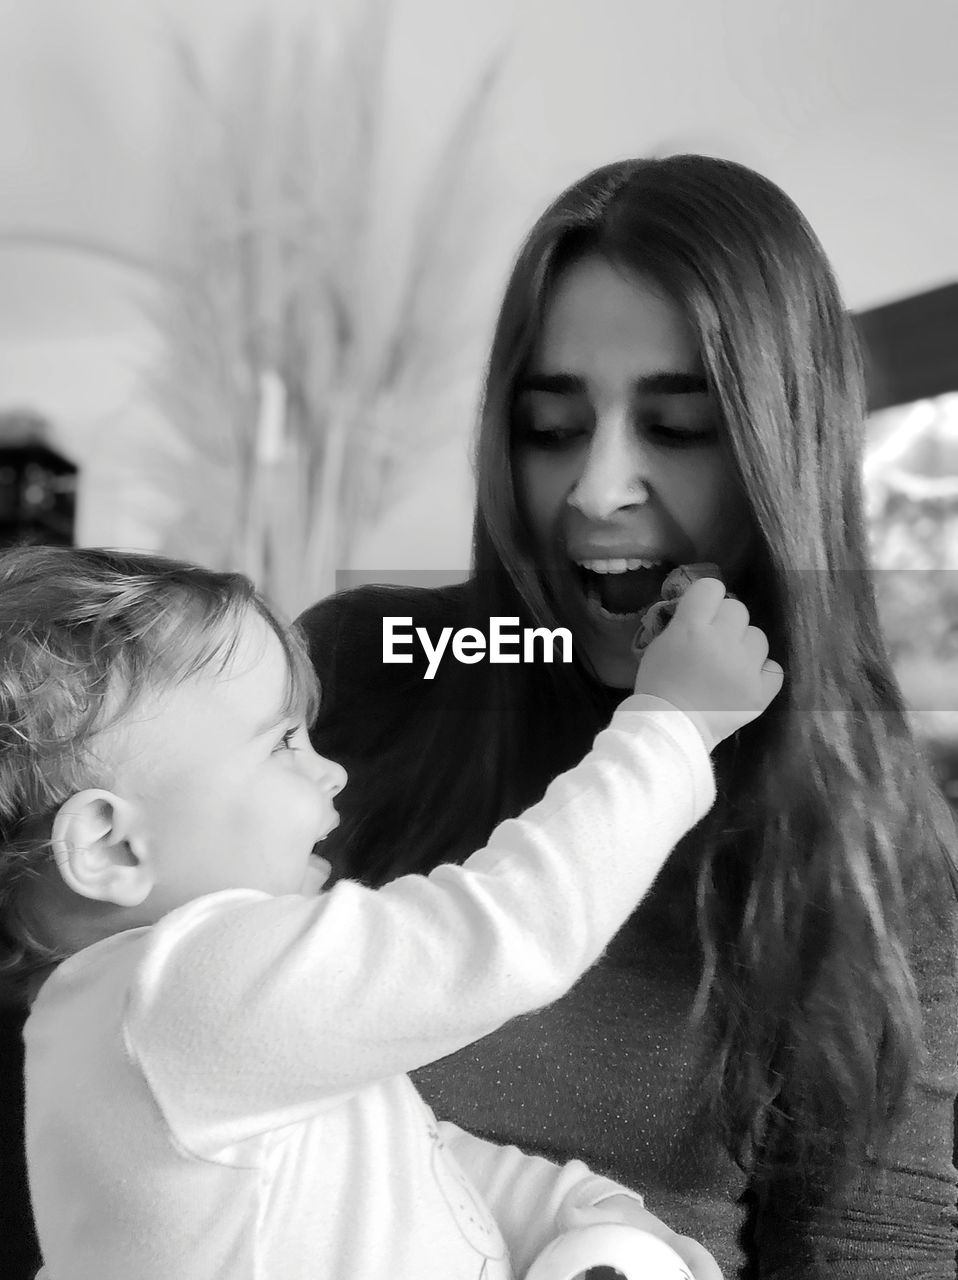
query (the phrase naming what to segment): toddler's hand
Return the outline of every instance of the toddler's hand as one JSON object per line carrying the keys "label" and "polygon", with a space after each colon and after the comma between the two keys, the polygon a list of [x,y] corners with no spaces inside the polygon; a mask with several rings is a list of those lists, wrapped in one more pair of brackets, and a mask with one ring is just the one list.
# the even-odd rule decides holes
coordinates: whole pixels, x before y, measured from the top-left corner
{"label": "toddler's hand", "polygon": [[569,1227],[584,1227],[602,1223],[615,1223],[637,1228],[663,1241],[680,1257],[696,1280],[723,1280],[723,1273],[711,1253],[701,1244],[692,1238],[675,1233],[660,1219],[641,1206],[638,1201],[627,1195],[614,1195],[590,1207],[573,1209],[567,1215],[569,1220],[565,1225]]}
{"label": "toddler's hand", "polygon": [[781,665],[768,659],[768,641],[762,630],[750,625],[748,611],[740,601],[726,598],[724,585],[715,578],[702,578],[692,583],[679,600],[669,625],[645,650],[636,676],[635,691],[661,697],[686,712],[698,727],[709,750],[763,712],[781,688],[784,675]]}

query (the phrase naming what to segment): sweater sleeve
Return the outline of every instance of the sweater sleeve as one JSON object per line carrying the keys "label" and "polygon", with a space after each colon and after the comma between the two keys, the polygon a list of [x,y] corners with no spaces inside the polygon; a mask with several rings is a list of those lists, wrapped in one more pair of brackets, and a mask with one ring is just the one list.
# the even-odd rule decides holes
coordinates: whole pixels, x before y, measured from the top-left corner
{"label": "sweater sleeve", "polygon": [[508,1246],[510,1259],[517,1275],[523,1275],[536,1257],[556,1236],[574,1224],[570,1216],[573,1209],[590,1207],[611,1196],[624,1195],[643,1205],[642,1196],[593,1172],[582,1161],[572,1160],[560,1166],[541,1157],[528,1155],[515,1146],[499,1146],[461,1129],[449,1122],[439,1122],[438,1127],[440,1137],[483,1197]]}
{"label": "sweater sleeve", "polygon": [[191,1117],[247,1124],[249,1134],[306,1116],[372,1082],[412,1070],[479,1039],[512,1017],[557,999],[592,964],[646,892],[676,841],[700,818],[714,798],[713,774],[699,735],[685,716],[657,698],[629,697],[580,765],[555,779],[538,805],[496,829],[487,845],[461,866],[443,865],[428,876],[405,876],[376,891],[346,880],[314,899],[233,892],[208,896],[177,910],[154,927],[129,998],[125,1028],[127,1043],[173,1128],[190,1126]]}
{"label": "sweater sleeve", "polygon": [[958,1234],[956,1199],[958,1176],[954,1164],[955,1102],[958,1091],[958,921],[953,903],[943,909],[924,914],[911,961],[923,1013],[924,1055],[887,1139],[873,1160],[865,1162],[842,1192],[826,1202],[800,1192],[784,1181],[772,1187],[757,1217],[758,1274],[764,1280],[901,1280],[954,1280]]}

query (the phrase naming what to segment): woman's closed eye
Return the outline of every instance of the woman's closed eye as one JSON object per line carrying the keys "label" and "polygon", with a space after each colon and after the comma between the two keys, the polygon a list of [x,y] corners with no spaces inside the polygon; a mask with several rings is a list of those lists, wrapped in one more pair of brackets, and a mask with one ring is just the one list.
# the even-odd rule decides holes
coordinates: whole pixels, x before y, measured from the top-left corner
{"label": "woman's closed eye", "polygon": [[[546,451],[560,451],[567,448],[575,448],[588,441],[598,426],[594,407],[580,397],[549,395],[531,395],[520,399],[517,405],[515,424],[518,441],[526,447]],[[685,406],[667,406],[667,413],[654,405],[640,403],[632,407],[629,414],[636,437],[666,449],[682,449],[706,446],[715,443],[719,434],[712,415],[692,412]]]}
{"label": "woman's closed eye", "polygon": [[657,422],[643,424],[641,431],[652,439],[670,447],[687,447],[714,442],[719,434],[711,424],[675,426]]}
{"label": "woman's closed eye", "polygon": [[[657,422],[649,422],[637,427],[635,432],[648,440],[665,448],[693,448],[715,443],[719,434],[712,425],[692,426],[675,426]],[[590,431],[585,427],[577,425],[536,425],[525,425],[521,436],[522,442],[532,448],[557,451],[577,444],[588,438]]]}
{"label": "woman's closed eye", "polygon": [[588,434],[584,427],[576,425],[558,425],[552,426],[544,425],[526,425],[521,434],[521,438],[524,443],[533,447],[545,449],[556,449],[582,439]]}
{"label": "woman's closed eye", "polygon": [[594,410],[583,396],[542,392],[529,392],[519,397],[515,413],[515,434],[520,443],[533,448],[556,449],[588,437],[594,426]]}

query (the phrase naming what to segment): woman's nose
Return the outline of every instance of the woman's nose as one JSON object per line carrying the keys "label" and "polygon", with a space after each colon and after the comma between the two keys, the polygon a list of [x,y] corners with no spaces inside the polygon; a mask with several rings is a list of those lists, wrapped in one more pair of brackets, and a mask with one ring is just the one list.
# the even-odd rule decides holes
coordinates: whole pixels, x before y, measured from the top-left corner
{"label": "woman's nose", "polygon": [[626,414],[617,414],[597,423],[582,470],[566,501],[590,520],[600,521],[608,519],[618,511],[645,503],[649,496],[649,470],[642,446]]}

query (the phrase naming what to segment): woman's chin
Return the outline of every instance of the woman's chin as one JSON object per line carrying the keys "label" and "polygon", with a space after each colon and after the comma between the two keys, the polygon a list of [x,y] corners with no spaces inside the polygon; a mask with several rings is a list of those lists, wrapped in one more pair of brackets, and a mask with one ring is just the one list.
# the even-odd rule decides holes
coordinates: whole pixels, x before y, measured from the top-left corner
{"label": "woman's chin", "polygon": [[584,645],[584,654],[595,676],[602,685],[630,692],[634,686],[638,664],[635,656],[631,649],[631,641],[638,626],[636,621],[630,627],[622,628],[622,635],[597,637]]}

